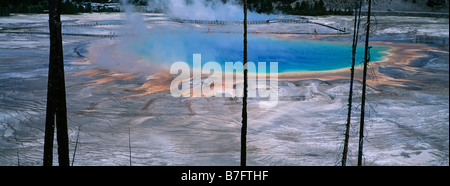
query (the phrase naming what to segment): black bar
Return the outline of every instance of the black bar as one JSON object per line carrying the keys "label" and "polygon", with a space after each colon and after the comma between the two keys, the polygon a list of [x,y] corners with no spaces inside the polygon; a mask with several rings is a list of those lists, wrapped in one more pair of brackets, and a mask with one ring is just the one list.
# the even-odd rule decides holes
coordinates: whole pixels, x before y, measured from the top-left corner
{"label": "black bar", "polygon": [[[336,184],[341,180],[351,175],[356,178],[371,175],[375,179],[365,180],[373,184],[384,184],[388,181],[393,184],[397,182],[402,184],[413,183],[417,184],[422,181],[428,185],[438,184],[445,180],[445,175],[449,167],[339,167],[233,167],[190,167],[71,167],[67,168],[55,167],[9,167],[1,172],[5,178],[21,175],[26,175],[27,179],[20,181],[23,183],[28,181],[34,183],[46,183],[42,178],[41,172],[49,174],[58,179],[69,180],[71,184],[119,183],[152,185],[214,185],[218,184],[237,185],[314,185],[330,183]],[[214,180],[192,180],[194,173],[207,173],[214,174]],[[227,171],[235,172],[251,171],[251,177],[245,176],[236,178],[236,173],[227,179]],[[190,180],[183,180],[183,176],[190,173]],[[261,171],[266,171],[265,176],[257,176]],[[348,179],[348,183],[354,180]]]}

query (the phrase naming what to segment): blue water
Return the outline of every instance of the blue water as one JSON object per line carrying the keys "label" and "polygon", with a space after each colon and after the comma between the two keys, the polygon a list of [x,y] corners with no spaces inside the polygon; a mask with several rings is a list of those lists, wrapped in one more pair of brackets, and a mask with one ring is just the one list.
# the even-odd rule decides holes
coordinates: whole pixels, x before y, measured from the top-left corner
{"label": "blue water", "polygon": [[[269,62],[278,62],[278,72],[325,71],[351,67],[351,44],[346,43],[311,40],[285,39],[276,38],[271,36],[253,35],[248,35],[248,61],[257,63],[260,62],[267,62],[267,68]],[[142,56],[151,62],[166,63],[170,64],[179,61],[188,62],[192,67],[193,58],[193,54],[202,54],[202,64],[212,61],[220,63],[224,67],[225,62],[242,62],[243,58],[243,36],[240,34],[209,34],[192,32],[188,32],[182,33],[158,33],[149,35],[148,38],[130,41],[127,50]],[[386,51],[391,47],[383,46],[374,46],[371,50],[371,61],[380,61],[387,55]],[[357,65],[362,64],[364,53],[364,46],[360,45],[358,49],[357,60]]]}

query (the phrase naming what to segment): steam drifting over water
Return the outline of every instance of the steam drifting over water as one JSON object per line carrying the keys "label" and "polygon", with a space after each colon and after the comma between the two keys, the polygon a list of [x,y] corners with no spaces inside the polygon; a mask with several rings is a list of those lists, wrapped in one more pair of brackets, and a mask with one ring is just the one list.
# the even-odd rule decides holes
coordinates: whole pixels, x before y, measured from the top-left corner
{"label": "steam drifting over water", "polygon": [[[238,25],[225,25],[211,29],[198,29],[195,24],[165,25],[147,23],[144,15],[135,11],[133,6],[123,2],[125,6],[124,22],[119,33],[123,36],[102,47],[97,47],[88,55],[91,60],[104,68],[115,71],[139,73],[153,73],[169,67],[172,63],[180,61],[191,63],[193,54],[201,54],[203,63],[213,61],[221,63],[242,61],[243,56],[242,39],[242,27]],[[279,62],[280,72],[314,71],[332,70],[349,67],[350,55],[345,55],[351,53],[351,46],[347,44],[304,40],[281,39],[270,36],[249,35],[249,61],[256,62]],[[241,6],[235,1],[224,2],[219,0],[208,1],[198,0],[185,1],[177,0],[167,1],[149,1],[149,6],[162,8],[169,15],[181,19],[215,20],[241,20],[243,15]],[[373,51],[373,61],[381,60],[389,48],[374,46]],[[268,15],[250,13],[250,19],[261,20],[266,20]],[[225,28],[232,33],[224,33],[220,31]]]}
{"label": "steam drifting over water", "polygon": [[[167,13],[168,15],[182,19],[203,20],[215,20],[236,21],[243,20],[243,12],[242,7],[237,0],[228,0],[224,2],[223,0],[211,0],[207,1],[201,0],[169,0],[165,1],[157,0],[149,0],[149,6],[153,9],[161,9]],[[263,14],[259,14],[254,12],[248,12],[248,20],[266,20],[270,18],[270,15]]]}

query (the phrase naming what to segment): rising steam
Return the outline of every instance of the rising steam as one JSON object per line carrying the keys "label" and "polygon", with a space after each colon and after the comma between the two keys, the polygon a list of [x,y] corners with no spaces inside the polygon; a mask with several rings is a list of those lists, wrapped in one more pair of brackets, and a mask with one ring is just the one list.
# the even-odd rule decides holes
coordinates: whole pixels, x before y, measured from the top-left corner
{"label": "rising steam", "polygon": [[[219,0],[167,0],[165,5],[160,5],[160,7],[165,7],[166,13],[172,16],[183,19],[208,20],[238,21],[243,20],[243,11],[242,7],[237,0],[229,0],[227,1]],[[268,15],[260,14],[253,12],[249,12],[248,17],[249,20],[266,20],[271,17]],[[155,5],[155,2],[150,4]]]}

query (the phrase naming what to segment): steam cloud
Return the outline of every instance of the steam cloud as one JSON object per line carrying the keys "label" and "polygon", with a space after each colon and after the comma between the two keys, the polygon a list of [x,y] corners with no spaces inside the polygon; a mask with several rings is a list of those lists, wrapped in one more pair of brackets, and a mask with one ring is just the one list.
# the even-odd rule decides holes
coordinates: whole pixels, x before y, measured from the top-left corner
{"label": "steam cloud", "polygon": [[[238,4],[237,0],[229,0],[225,2],[222,0],[169,0],[165,1],[167,4],[163,6],[168,14],[172,16],[184,19],[207,20],[215,20],[238,21],[244,19],[242,6]],[[248,12],[248,20],[266,20],[271,16],[267,15],[259,14],[254,12]],[[150,4],[155,5],[155,2]]]}
{"label": "steam cloud", "polygon": [[[122,37],[110,44],[98,47],[87,56],[96,63],[106,69],[122,72],[143,73],[147,74],[157,72],[164,68],[168,69],[171,63],[179,61],[191,62],[193,53],[200,53],[204,56],[205,60],[217,60],[215,56],[220,52],[226,52],[223,50],[242,50],[242,41],[237,36],[230,37],[224,33],[222,39],[217,40],[218,36],[212,37],[194,30],[188,26],[185,28],[174,28],[170,26],[160,26],[156,28],[149,29],[145,19],[144,14],[136,12],[134,5],[128,4],[126,0],[122,0],[125,12],[123,18],[125,22],[119,33]],[[209,20],[231,20],[235,21],[243,19],[243,13],[242,6],[238,4],[236,0],[229,0],[225,2],[221,0],[149,0],[147,5],[155,9],[162,9],[168,16],[184,19]],[[249,12],[249,18],[256,20],[267,20],[269,15],[265,15]],[[228,62],[235,62],[240,60],[240,56],[229,56]],[[229,25],[238,33],[242,32],[241,26]]]}

